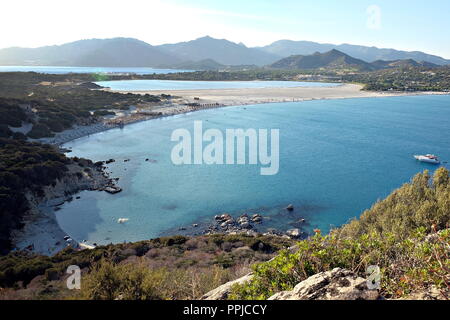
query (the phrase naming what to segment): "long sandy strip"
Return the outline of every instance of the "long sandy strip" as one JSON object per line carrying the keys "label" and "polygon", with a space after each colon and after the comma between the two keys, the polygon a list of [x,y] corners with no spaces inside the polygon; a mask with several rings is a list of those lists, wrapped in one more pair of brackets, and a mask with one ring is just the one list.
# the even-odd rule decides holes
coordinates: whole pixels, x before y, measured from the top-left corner
{"label": "long sandy strip", "polygon": [[277,102],[287,102],[326,99],[360,98],[365,97],[379,97],[426,94],[422,92],[413,93],[393,92],[384,92],[362,91],[362,85],[356,84],[345,84],[333,87],[301,87],[279,88],[250,88],[228,89],[210,89],[188,90],[160,90],[138,91],[117,91],[115,92],[141,94],[150,94],[154,95],[167,94],[179,97],[189,103],[196,102],[201,104],[216,103],[223,105],[238,105]]}

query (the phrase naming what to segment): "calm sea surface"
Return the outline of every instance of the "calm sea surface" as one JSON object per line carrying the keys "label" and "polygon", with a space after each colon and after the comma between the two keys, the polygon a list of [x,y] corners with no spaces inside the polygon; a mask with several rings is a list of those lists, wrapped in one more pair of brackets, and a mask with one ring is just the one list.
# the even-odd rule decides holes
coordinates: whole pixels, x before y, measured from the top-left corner
{"label": "calm sea surface", "polygon": [[[450,159],[450,96],[415,96],[411,97],[371,98],[264,104],[222,108],[202,111],[139,123],[82,138],[65,145],[74,149],[71,154],[96,160],[117,159],[108,167],[112,177],[120,177],[119,184],[124,190],[116,195],[93,191],[81,192],[81,198],[64,204],[56,214],[61,227],[75,239],[101,243],[142,240],[176,232],[179,227],[212,220],[213,215],[228,212],[235,215],[245,212],[265,214],[270,225],[285,230],[293,227],[299,218],[305,218],[304,231],[309,232],[315,227],[327,231],[332,226],[341,225],[371,206],[373,202],[384,197],[407,181],[416,173],[425,169],[436,170],[436,166],[418,162],[411,156],[415,154],[436,153],[444,161]],[[171,132],[179,127],[193,131],[193,120],[203,120],[203,127],[224,130],[228,128],[280,128],[280,168],[278,175],[264,176],[259,175],[259,166],[251,165],[173,165],[169,156],[175,143],[170,141]],[[292,215],[287,213],[282,208],[291,203],[297,208]],[[117,224],[117,218],[129,218],[128,223]]]}
{"label": "calm sea surface", "polygon": [[186,90],[209,89],[225,89],[248,88],[258,88],[301,87],[328,87],[341,85],[336,83],[305,82],[287,81],[194,81],[162,80],[119,80],[115,81],[102,81],[96,82],[96,84],[116,90],[133,91],[160,90]]}
{"label": "calm sea surface", "polygon": [[0,72],[34,72],[50,74],[57,74],[80,73],[124,73],[147,74],[159,74],[192,71],[192,70],[163,69],[158,69],[138,67],[75,67],[53,66],[0,66]]}

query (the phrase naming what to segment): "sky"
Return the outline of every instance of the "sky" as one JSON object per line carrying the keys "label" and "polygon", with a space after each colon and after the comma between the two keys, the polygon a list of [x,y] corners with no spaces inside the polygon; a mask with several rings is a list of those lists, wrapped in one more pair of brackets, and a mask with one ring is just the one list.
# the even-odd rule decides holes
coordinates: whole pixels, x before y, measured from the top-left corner
{"label": "sky", "polygon": [[301,40],[338,44],[345,43],[391,48],[410,51],[417,50],[450,58],[450,1],[446,0],[425,1],[421,0],[308,0],[192,0],[188,1],[176,0],[16,0],[0,2],[0,48],[15,46],[28,47],[61,44],[82,39],[97,38],[128,37],[136,38],[154,45],[187,41],[207,35],[217,38],[243,43],[248,46],[263,46],[280,39]]}

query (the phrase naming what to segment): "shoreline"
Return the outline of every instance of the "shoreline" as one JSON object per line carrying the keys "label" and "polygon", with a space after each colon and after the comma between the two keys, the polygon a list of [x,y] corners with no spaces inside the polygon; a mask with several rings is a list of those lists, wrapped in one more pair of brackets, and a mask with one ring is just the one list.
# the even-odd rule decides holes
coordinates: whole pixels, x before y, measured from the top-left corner
{"label": "shoreline", "polygon": [[150,94],[155,95],[168,94],[172,96],[170,102],[162,103],[153,106],[140,108],[136,113],[117,117],[113,119],[104,119],[97,123],[82,126],[78,125],[71,129],[58,133],[54,137],[37,139],[34,141],[60,146],[71,141],[97,133],[120,127],[126,125],[166,117],[203,110],[233,106],[293,102],[303,102],[317,100],[332,100],[362,98],[376,98],[406,96],[437,95],[449,95],[450,92],[395,92],[363,91],[361,84],[343,84],[335,87],[298,87],[276,88],[256,88],[222,89],[174,90],[125,91],[114,91],[107,88],[101,90],[116,92],[124,94],[132,93],[141,95]]}
{"label": "shoreline", "polygon": [[[109,187],[114,186],[114,182],[105,171],[103,165],[99,166],[89,161],[80,161],[79,163],[73,162],[68,165],[68,171],[62,178],[57,180],[55,184],[44,187],[42,195],[39,195],[30,191],[25,194],[29,204],[29,209],[23,217],[24,226],[20,229],[13,230],[11,236],[13,247],[17,250],[27,250],[25,251],[51,256],[65,248],[69,245],[74,248],[86,247],[87,244],[83,242],[79,243],[72,239],[69,234],[62,229],[59,224],[56,217],[56,212],[60,206],[66,202],[71,201],[79,192],[87,190],[98,191],[104,191]],[[84,169],[90,168],[89,173]]]}

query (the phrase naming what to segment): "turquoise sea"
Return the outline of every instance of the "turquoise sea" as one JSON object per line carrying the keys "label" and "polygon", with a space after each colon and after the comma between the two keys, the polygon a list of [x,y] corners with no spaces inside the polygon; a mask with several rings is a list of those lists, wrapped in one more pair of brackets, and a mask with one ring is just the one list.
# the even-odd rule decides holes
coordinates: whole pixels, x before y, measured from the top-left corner
{"label": "turquoise sea", "polygon": [[[121,129],[114,129],[70,142],[64,145],[73,149],[71,156],[79,156],[97,160],[117,159],[108,168],[112,177],[118,177],[123,192],[113,195],[104,192],[84,191],[79,198],[65,204],[55,213],[61,227],[76,240],[103,243],[141,240],[178,232],[179,227],[212,220],[213,215],[226,212],[237,215],[243,213],[260,213],[268,218],[270,225],[285,230],[293,227],[299,218],[306,218],[303,231],[310,232],[315,227],[327,232],[331,226],[338,226],[359,215],[373,203],[410,180],[413,175],[425,169],[434,170],[438,167],[413,160],[413,154],[435,153],[444,161],[450,159],[450,96],[412,96],[406,97],[366,98],[266,104],[220,108],[201,111],[133,124]],[[224,130],[228,128],[278,128],[280,132],[280,169],[277,175],[261,176],[257,165],[188,165],[174,166],[169,155],[175,143],[170,141],[171,132],[179,127],[193,131],[193,120],[203,120],[203,127]],[[289,214],[282,208],[291,203],[295,205],[294,214]],[[128,223],[117,224],[117,218],[129,218]]]}
{"label": "turquoise sea", "polygon": [[146,74],[160,74],[192,71],[194,70],[166,69],[159,69],[140,67],[76,67],[54,66],[0,66],[0,72],[33,72],[49,74],[58,74],[81,73],[123,73]]}
{"label": "turquoise sea", "polygon": [[117,80],[113,81],[100,81],[95,83],[101,86],[107,87],[113,90],[134,91],[161,90],[186,90],[209,89],[225,89],[248,88],[257,88],[302,87],[326,87],[337,86],[341,84],[335,83],[305,82],[289,81],[201,81],[167,80]]}

